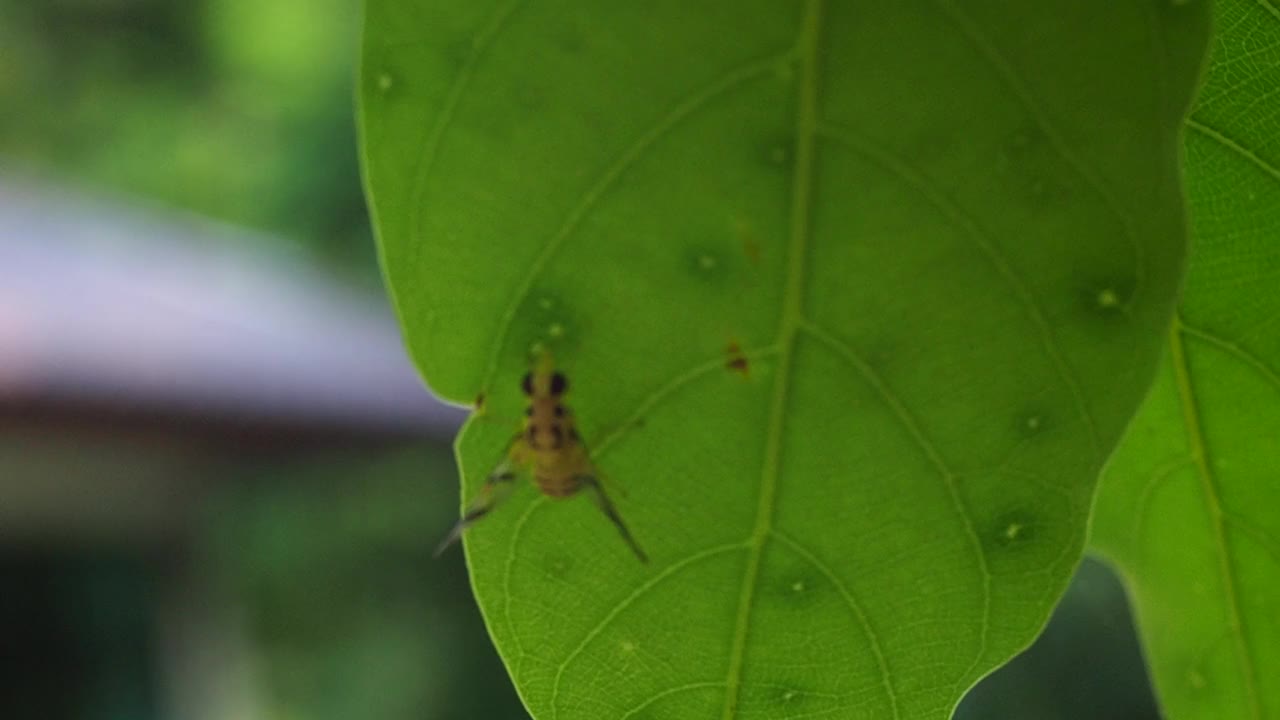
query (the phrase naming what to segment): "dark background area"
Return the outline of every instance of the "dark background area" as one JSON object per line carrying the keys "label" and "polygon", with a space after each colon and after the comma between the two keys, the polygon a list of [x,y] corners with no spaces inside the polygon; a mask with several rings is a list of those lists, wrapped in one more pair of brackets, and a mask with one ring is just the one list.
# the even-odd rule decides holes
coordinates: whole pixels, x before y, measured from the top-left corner
{"label": "dark background area", "polygon": [[[0,659],[0,718],[56,720],[311,718],[524,718],[524,713],[482,627],[458,551],[432,561],[429,551],[457,514],[457,483],[449,441],[461,415],[432,401],[409,369],[381,289],[359,181],[351,102],[359,28],[358,3],[297,0],[0,0]],[[961,706],[962,718],[1156,718],[1122,590],[1106,568],[1087,562],[1045,635],[1028,654],[983,682]]]}

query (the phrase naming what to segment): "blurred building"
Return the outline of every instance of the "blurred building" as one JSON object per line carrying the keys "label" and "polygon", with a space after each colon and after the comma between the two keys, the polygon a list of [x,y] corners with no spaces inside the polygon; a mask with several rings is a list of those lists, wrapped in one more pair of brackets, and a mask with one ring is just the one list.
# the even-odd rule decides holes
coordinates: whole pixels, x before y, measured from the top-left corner
{"label": "blurred building", "polygon": [[[276,498],[268,526],[302,522],[273,571],[283,579],[301,562],[313,578],[328,573],[309,546],[306,512],[317,518],[309,532],[371,538],[322,524],[350,499],[369,524],[399,525],[383,531],[424,558],[435,529],[447,527],[456,510],[456,484],[446,447],[464,413],[435,400],[423,389],[402,348],[398,328],[381,295],[334,279],[303,256],[284,255],[276,244],[206,220],[48,190],[9,179],[0,182],[0,621],[10,668],[0,676],[0,700],[5,718],[244,718],[272,716],[256,673],[266,661],[258,636],[275,632],[251,621],[262,598],[235,597],[239,584],[277,540],[226,543],[218,539],[247,527],[262,498]],[[457,563],[435,564],[433,585],[448,586],[448,604],[473,615]],[[318,481],[312,492],[333,502],[299,513],[286,493],[290,471]],[[369,469],[407,452],[418,460],[398,470],[408,483],[372,478]],[[468,639],[491,674],[495,662],[473,616]],[[448,706],[430,697],[378,717],[418,717],[421,710]],[[331,617],[360,610],[349,598],[320,598]],[[348,548],[368,562],[388,547]],[[352,469],[352,478],[321,470],[336,463]],[[406,686],[431,687],[428,678],[404,678]],[[408,515],[387,509],[407,500]],[[330,652],[340,652],[342,639],[333,634]]]}

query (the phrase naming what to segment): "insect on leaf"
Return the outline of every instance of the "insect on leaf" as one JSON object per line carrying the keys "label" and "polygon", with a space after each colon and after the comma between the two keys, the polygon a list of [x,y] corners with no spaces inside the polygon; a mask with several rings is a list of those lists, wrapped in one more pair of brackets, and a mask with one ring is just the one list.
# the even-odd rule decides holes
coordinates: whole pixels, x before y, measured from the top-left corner
{"label": "insect on leaf", "polygon": [[[576,426],[650,564],[641,564],[588,500],[544,498],[528,482],[465,536],[477,600],[528,710],[539,720],[829,717],[946,718],[969,685],[1027,645],[1045,622],[1080,556],[1096,475],[1149,385],[1180,281],[1186,243],[1178,161],[1179,133],[1208,33],[1203,3],[1091,0],[1012,3],[938,0],[874,3],[828,1],[576,2],[369,0],[361,96],[362,150],[385,270],[411,353],[434,391],[461,403],[484,393],[488,417],[519,417],[525,402],[519,387],[533,345],[549,346],[572,385]],[[467,501],[498,463],[516,425],[473,418],[457,442]]]}

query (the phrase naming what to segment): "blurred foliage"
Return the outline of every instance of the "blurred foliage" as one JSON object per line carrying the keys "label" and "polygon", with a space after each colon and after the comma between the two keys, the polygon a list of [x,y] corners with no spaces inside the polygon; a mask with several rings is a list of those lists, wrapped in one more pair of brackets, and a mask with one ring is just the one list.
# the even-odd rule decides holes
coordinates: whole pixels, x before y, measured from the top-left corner
{"label": "blurred foliage", "polygon": [[351,107],[354,57],[359,23],[358,2],[316,3],[294,0],[259,3],[245,0],[0,0],[0,156],[7,167],[99,189],[137,195],[229,222],[267,231],[314,250],[340,270],[371,281],[377,277],[373,249],[360,190]]}
{"label": "blurred foliage", "polygon": [[[0,715],[8,720],[64,720],[140,720],[157,717],[153,678],[156,671],[151,619],[147,612],[155,599],[156,575],[153,559],[103,546],[83,552],[48,546],[32,551],[15,552],[13,547],[0,548],[0,627],[4,627],[3,644],[6,657],[21,661],[7,663],[0,677]],[[7,459],[0,449],[0,467]]]}
{"label": "blurred foliage", "polygon": [[447,528],[457,509],[452,490],[458,481],[448,449],[440,447],[413,451],[323,453],[236,469],[240,478],[210,509],[210,559],[222,586],[243,610],[264,674],[265,705],[274,716],[288,718],[393,720],[403,718],[526,718],[486,635],[468,591],[460,552],[435,561],[431,556],[438,529]]}

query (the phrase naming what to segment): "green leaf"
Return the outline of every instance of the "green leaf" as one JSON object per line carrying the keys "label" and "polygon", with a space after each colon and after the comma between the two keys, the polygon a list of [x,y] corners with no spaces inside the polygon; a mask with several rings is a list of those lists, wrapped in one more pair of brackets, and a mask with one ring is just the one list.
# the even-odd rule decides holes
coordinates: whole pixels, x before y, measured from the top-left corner
{"label": "green leaf", "polygon": [[574,413],[625,519],[653,561],[642,566],[589,501],[550,502],[527,487],[467,534],[467,551],[477,598],[524,701],[536,718],[945,717],[968,686],[1032,641],[1078,562],[1096,475],[1149,385],[1180,280],[1186,242],[1176,148],[1208,30],[1203,4],[1103,0],[1032,2],[477,2],[369,1],[360,107],[366,171],[386,275],[413,357],[436,392],[461,403],[483,395],[487,414],[468,423],[457,445],[468,499],[501,458],[525,402],[518,387],[532,344],[550,345],[571,381]]}
{"label": "green leaf", "polygon": [[1164,711],[1173,719],[1280,718],[1280,546],[1280,292],[1280,39],[1280,7],[1264,0],[1220,0],[1215,7],[1218,27],[1209,74],[1189,123],[1185,161],[1194,239],[1188,281],[1156,384],[1103,478],[1096,506],[1091,544],[1121,569],[1134,600],[1150,667]]}

